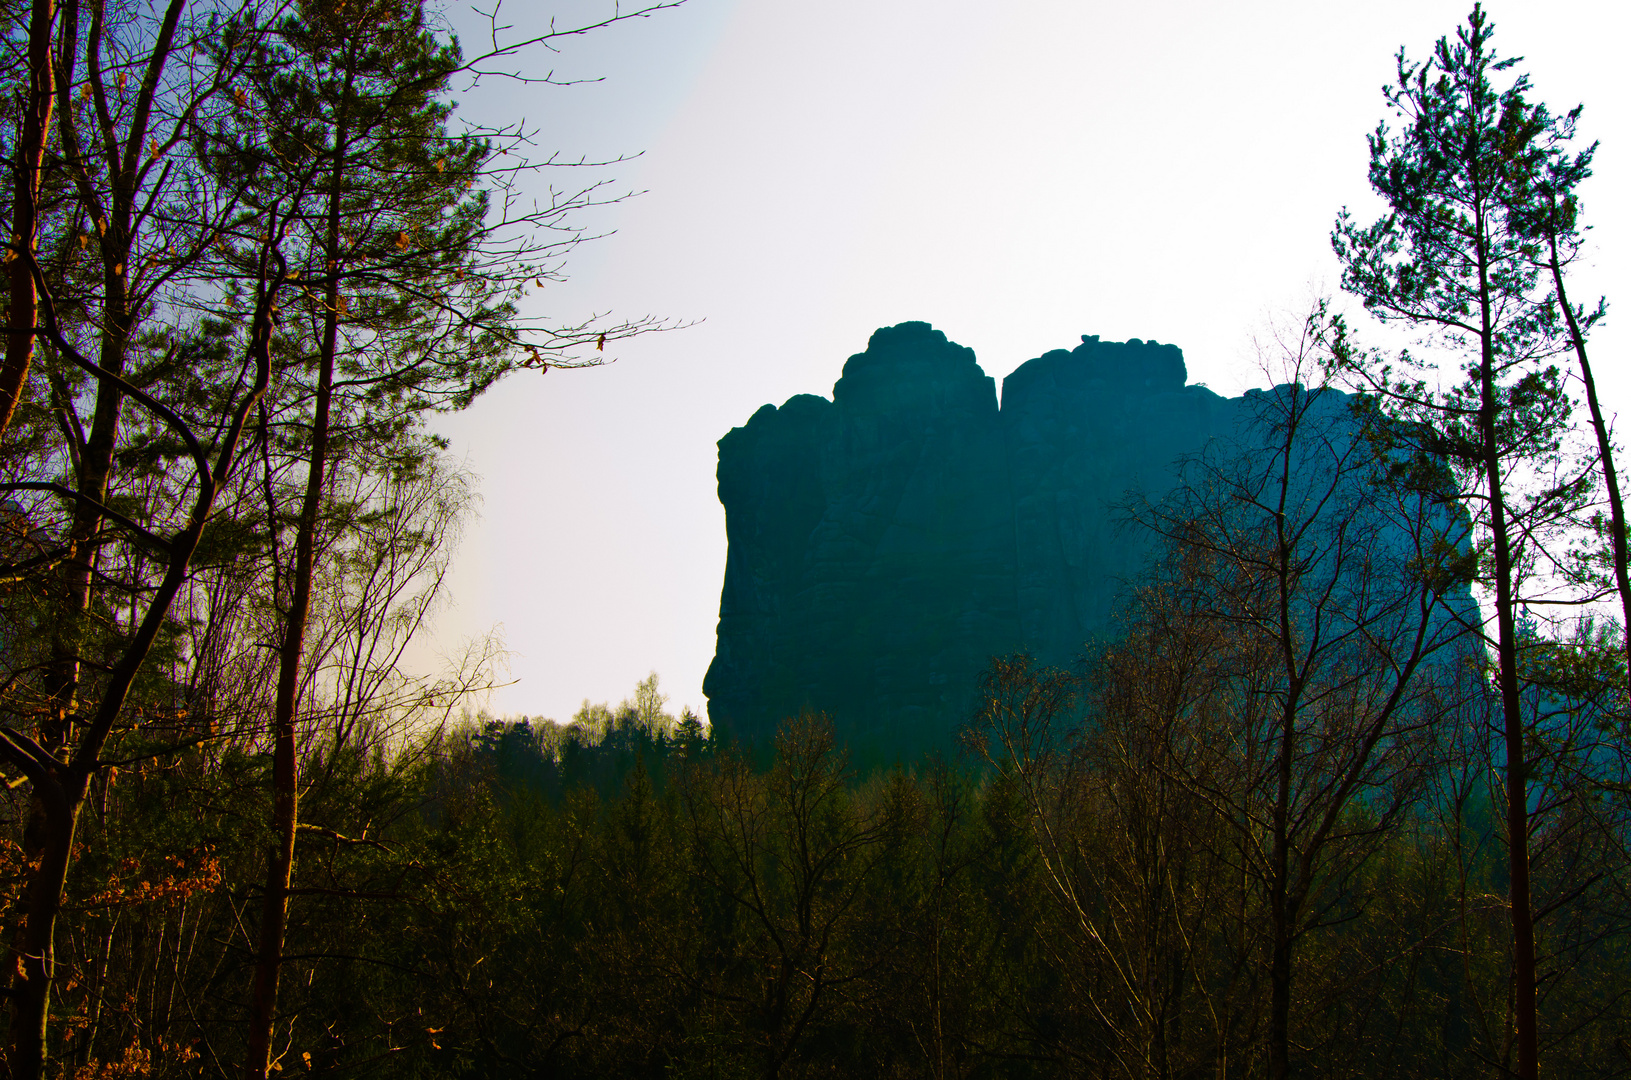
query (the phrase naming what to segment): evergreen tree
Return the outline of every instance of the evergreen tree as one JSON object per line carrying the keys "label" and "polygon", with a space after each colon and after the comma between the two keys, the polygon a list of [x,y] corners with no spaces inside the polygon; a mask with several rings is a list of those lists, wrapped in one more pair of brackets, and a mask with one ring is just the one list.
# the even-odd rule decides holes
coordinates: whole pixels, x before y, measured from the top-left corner
{"label": "evergreen tree", "polygon": [[264,411],[265,487],[279,613],[277,689],[271,724],[273,749],[274,835],[263,899],[245,1075],[263,1077],[268,1070],[299,817],[297,726],[318,557],[344,522],[346,507],[333,505],[333,475],[341,466],[410,469],[433,448],[419,428],[426,409],[465,404],[508,366],[516,339],[514,302],[524,282],[541,272],[520,250],[499,250],[480,173],[490,150],[485,141],[448,132],[447,81],[463,67],[458,48],[428,30],[419,0],[308,0],[275,23],[219,130],[217,163],[224,175],[244,174],[249,204],[298,206],[285,239],[302,291],[282,311],[276,408]]}
{"label": "evergreen tree", "polygon": [[1389,207],[1383,218],[1363,227],[1344,210],[1332,235],[1346,287],[1380,320],[1406,325],[1429,347],[1440,347],[1458,360],[1462,378],[1439,389],[1437,373],[1406,352],[1393,361],[1344,345],[1339,366],[1349,379],[1377,395],[1386,420],[1373,428],[1395,464],[1395,479],[1464,505],[1475,524],[1478,581],[1487,589],[1495,625],[1482,628],[1494,659],[1502,732],[1514,1005],[1515,1075],[1533,1079],[1538,1069],[1536,906],[1531,886],[1531,725],[1526,722],[1522,622],[1535,607],[1576,597],[1557,595],[1568,530],[1591,499],[1591,477],[1569,453],[1571,405],[1560,370],[1549,361],[1569,343],[1560,326],[1558,297],[1540,282],[1525,185],[1548,164],[1546,130],[1527,101],[1528,77],[1510,74],[1517,60],[1498,58],[1490,45],[1493,29],[1479,5],[1453,39],[1441,38],[1429,60],[1414,63],[1398,53],[1397,82],[1384,92],[1401,128],[1379,127],[1370,138],[1370,182]]}

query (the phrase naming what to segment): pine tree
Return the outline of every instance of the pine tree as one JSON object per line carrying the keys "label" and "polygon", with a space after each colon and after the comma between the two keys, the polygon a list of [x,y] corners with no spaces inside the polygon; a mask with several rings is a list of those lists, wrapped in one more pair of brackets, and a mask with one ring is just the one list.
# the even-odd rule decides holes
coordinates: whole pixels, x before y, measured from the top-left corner
{"label": "pine tree", "polygon": [[344,519],[333,504],[333,476],[342,466],[406,468],[435,449],[420,429],[427,410],[464,405],[513,363],[525,330],[516,324],[516,302],[524,284],[543,274],[537,241],[507,242],[502,230],[537,221],[493,223],[483,173],[494,147],[486,140],[449,132],[448,81],[464,67],[458,48],[427,29],[421,0],[309,0],[275,25],[214,141],[220,171],[245,176],[250,213],[260,206],[297,205],[285,243],[300,283],[297,299],[282,308],[276,383],[261,435],[267,446],[266,513],[277,561],[278,679],[271,724],[274,808],[252,996],[246,1076],[265,1077],[269,1067],[299,821],[298,729],[307,633],[320,554]]}
{"label": "pine tree", "polygon": [[1453,39],[1440,39],[1430,59],[1417,63],[1397,54],[1397,82],[1384,90],[1400,130],[1381,125],[1370,138],[1370,183],[1389,206],[1385,217],[1362,227],[1344,210],[1332,235],[1346,287],[1375,317],[1414,330],[1423,344],[1458,357],[1461,379],[1439,389],[1437,373],[1405,351],[1393,363],[1348,345],[1340,351],[1346,377],[1378,396],[1386,421],[1375,428],[1396,466],[1396,480],[1428,488],[1468,509],[1476,530],[1478,579],[1488,593],[1495,625],[1482,628],[1492,654],[1504,746],[1504,792],[1512,940],[1514,1073],[1532,1080],[1538,1072],[1536,944],[1530,861],[1532,759],[1527,745],[1522,624],[1534,609],[1557,599],[1558,575],[1540,572],[1562,560],[1568,530],[1591,499],[1591,477],[1570,454],[1571,402],[1553,357],[1566,347],[1556,295],[1541,282],[1529,220],[1517,210],[1527,203],[1524,185],[1547,165],[1546,130],[1527,101],[1528,77],[1509,75],[1517,60],[1498,58],[1490,46],[1493,29],[1479,5]]}

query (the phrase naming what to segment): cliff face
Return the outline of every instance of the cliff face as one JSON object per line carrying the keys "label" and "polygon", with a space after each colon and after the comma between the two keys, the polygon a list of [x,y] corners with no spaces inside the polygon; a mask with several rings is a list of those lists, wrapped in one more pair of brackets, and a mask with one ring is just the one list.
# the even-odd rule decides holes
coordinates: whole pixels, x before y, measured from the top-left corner
{"label": "cliff face", "polygon": [[1171,486],[1173,460],[1238,425],[1242,404],[1186,384],[1182,354],[1175,346],[1095,339],[1027,362],[1005,380],[1000,412],[993,380],[981,372],[972,353],[923,323],[906,323],[874,333],[866,351],[849,359],[829,401],[805,394],[763,409],[719,441],[718,480],[729,544],[715,658],[704,683],[712,723],[741,738],[763,739],[782,718],[808,708],[829,712],[850,744],[890,756],[942,745],[970,708],[977,676],[991,655],[1025,648],[1050,663],[1069,663],[1087,639],[1107,629],[1119,583],[1139,569],[1146,546],[1117,523],[1112,507],[1134,488],[1156,498]]}
{"label": "cliff face", "polygon": [[1202,387],[1185,385],[1186,369],[1178,347],[1136,340],[1115,344],[1088,337],[1073,351],[1056,350],[1022,365],[1004,381],[1002,418],[1011,471],[1020,630],[1017,641],[1048,663],[1067,664],[1088,639],[1109,629],[1114,598],[1121,584],[1139,571],[1147,549],[1141,537],[1119,520],[1113,508],[1132,491],[1157,499],[1175,482],[1174,463],[1183,455],[1197,452],[1214,435],[1232,435],[1244,409]]}

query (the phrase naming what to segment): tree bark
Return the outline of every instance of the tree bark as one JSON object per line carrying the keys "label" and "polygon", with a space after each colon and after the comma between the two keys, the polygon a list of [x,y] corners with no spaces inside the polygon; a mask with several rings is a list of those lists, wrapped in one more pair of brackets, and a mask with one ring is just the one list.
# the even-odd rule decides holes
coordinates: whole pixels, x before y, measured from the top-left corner
{"label": "tree bark", "polygon": [[[52,26],[54,19],[54,0],[33,0],[28,30],[28,93],[15,164],[15,182],[11,244],[34,251],[42,161],[47,142],[54,97],[52,50]],[[30,367],[36,334],[36,296],[31,261],[22,250],[10,251],[10,285],[8,329],[4,362],[0,366],[0,437],[9,428]]]}
{"label": "tree bark", "polygon": [[1290,1075],[1289,1024],[1292,976],[1292,945],[1297,908],[1290,881],[1290,823],[1293,773],[1302,682],[1292,608],[1292,541],[1287,530],[1287,515],[1292,483],[1292,459],[1296,449],[1301,406],[1299,385],[1293,383],[1283,439],[1275,514],[1277,649],[1286,680],[1276,764],[1276,781],[1270,875],[1270,901],[1273,937],[1270,970],[1271,997],[1269,1075],[1272,1080],[1285,1080]]}
{"label": "tree bark", "polygon": [[1481,326],[1480,390],[1481,398],[1479,416],[1495,563],[1498,681],[1504,723],[1506,824],[1509,843],[1509,915],[1513,938],[1514,1029],[1519,1080],[1538,1080],[1538,1035],[1534,922],[1530,877],[1527,792],[1527,766],[1517,655],[1513,562],[1496,429],[1499,405],[1494,379],[1494,347],[1483,218],[1478,219]]}
{"label": "tree bark", "polygon": [[1290,1076],[1289,1031],[1292,973],[1292,932],[1295,915],[1289,890],[1288,813],[1290,797],[1290,754],[1294,731],[1294,713],[1288,709],[1285,714],[1277,782],[1277,803],[1275,807],[1270,900],[1273,939],[1270,969],[1271,995],[1269,1073],[1271,1080],[1285,1080]]}

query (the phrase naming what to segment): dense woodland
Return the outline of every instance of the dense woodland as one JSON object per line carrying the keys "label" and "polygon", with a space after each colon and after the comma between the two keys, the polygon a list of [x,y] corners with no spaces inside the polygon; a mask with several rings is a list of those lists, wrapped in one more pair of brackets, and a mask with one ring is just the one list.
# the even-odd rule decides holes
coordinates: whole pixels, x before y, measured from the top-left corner
{"label": "dense woodland", "polygon": [[[0,378],[0,940],[6,942],[4,1072],[11,1077],[352,1075],[591,1076],[1616,1076],[1631,1073],[1631,745],[1626,728],[1631,585],[1612,433],[1592,377],[1587,340],[1606,310],[1568,297],[1593,153],[1495,52],[1480,8],[1422,61],[1402,52],[1371,147],[1371,182],[1390,210],[1370,225],[1342,213],[1332,237],[1350,294],[1415,337],[1415,353],[1383,353],[1324,304],[1264,346],[1270,375],[1252,436],[1185,461],[1172,496],[1121,508],[1153,540],[1147,573],[1127,586],[1118,639],[1090,644],[1069,672],[994,657],[940,754],[924,761],[852,760],[821,715],[787,716],[773,745],[744,746],[667,712],[654,675],[619,707],[586,705],[570,723],[489,719],[474,711],[499,646],[480,641],[434,676],[401,662],[435,608],[475,482],[448,466],[427,423],[515,371],[593,364],[606,343],[657,324],[533,324],[517,302],[561,274],[584,208],[617,195],[601,183],[560,187],[587,163],[550,156],[523,120],[483,130],[454,115],[451,97],[474,78],[529,79],[533,50],[675,5],[656,1],[524,42],[494,31],[470,54],[418,0],[2,0],[6,352]],[[1364,391],[1358,410],[1332,408],[1326,385]]]}

